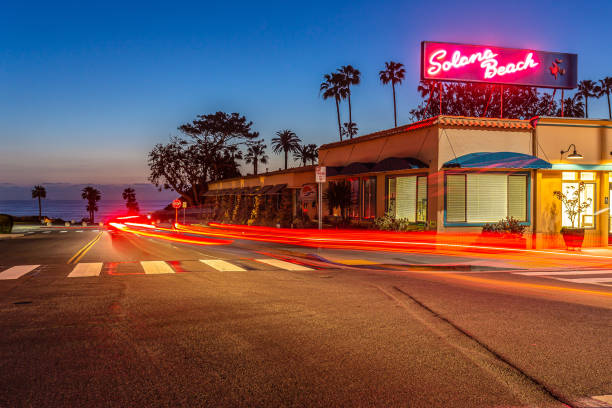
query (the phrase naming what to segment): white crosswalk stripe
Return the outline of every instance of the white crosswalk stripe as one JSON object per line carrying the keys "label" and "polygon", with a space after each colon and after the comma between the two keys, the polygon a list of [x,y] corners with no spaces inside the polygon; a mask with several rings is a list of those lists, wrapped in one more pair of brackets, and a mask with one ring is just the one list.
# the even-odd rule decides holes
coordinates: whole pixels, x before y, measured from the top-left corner
{"label": "white crosswalk stripe", "polygon": [[81,263],[77,264],[70,274],[67,276],[70,278],[80,277],[84,277],[99,276],[102,269],[103,263]]}
{"label": "white crosswalk stripe", "polygon": [[176,272],[171,268],[166,262],[162,261],[141,261],[140,263],[144,270],[146,274],[172,274]]}
{"label": "white crosswalk stripe", "polygon": [[[553,279],[565,282],[581,284],[590,284],[610,287],[612,284],[612,270],[584,270],[570,271],[564,270],[566,271],[540,271],[518,272],[512,273],[516,275],[539,277]],[[583,277],[569,278],[566,276],[590,276],[588,277]]]}
{"label": "white crosswalk stripe", "polygon": [[41,265],[21,265],[17,266],[14,266],[0,273],[0,280],[6,280],[17,279],[39,267]]}
{"label": "white crosswalk stripe", "polygon": [[293,271],[309,271],[313,270],[313,269],[300,265],[276,259],[254,259],[258,262],[263,263],[282,269]]}
{"label": "white crosswalk stripe", "polygon": [[200,260],[200,262],[204,263],[209,266],[219,271],[238,271],[240,272],[247,271],[243,268],[223,260],[213,259],[209,259],[205,260]]}

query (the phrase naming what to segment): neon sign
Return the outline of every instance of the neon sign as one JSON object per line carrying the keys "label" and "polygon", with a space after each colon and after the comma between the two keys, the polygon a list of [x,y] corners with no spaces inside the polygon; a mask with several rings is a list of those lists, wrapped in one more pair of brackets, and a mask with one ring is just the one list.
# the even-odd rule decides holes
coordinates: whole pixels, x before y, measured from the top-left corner
{"label": "neon sign", "polygon": [[446,43],[422,42],[421,79],[441,81],[477,82],[571,89],[576,87],[577,69],[577,58],[575,54],[554,53],[541,51],[472,45]]}

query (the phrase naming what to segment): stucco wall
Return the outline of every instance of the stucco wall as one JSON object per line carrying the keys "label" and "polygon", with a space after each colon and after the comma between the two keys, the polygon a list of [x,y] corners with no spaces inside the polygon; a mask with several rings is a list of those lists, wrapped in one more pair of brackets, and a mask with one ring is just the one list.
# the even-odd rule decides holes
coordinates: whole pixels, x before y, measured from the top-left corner
{"label": "stucco wall", "polygon": [[[612,163],[612,122],[608,121],[595,121],[554,118],[542,118],[538,122],[535,130],[538,142],[537,156],[553,163],[592,164]],[[570,152],[563,155],[563,160],[559,151],[568,149],[570,144],[575,144],[578,153],[585,157],[580,160],[567,160],[567,156]]]}

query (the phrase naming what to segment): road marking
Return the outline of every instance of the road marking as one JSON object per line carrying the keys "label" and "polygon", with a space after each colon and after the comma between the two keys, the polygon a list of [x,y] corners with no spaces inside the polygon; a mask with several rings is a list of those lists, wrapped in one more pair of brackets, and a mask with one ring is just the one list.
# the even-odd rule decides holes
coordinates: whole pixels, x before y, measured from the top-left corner
{"label": "road marking", "polygon": [[52,232],[50,231],[43,231],[42,233],[44,234],[48,234]]}
{"label": "road marking", "polygon": [[0,280],[6,280],[17,279],[39,267],[41,265],[21,265],[19,266],[15,266],[8,269],[0,273]]}
{"label": "road marking", "polygon": [[612,274],[612,270],[598,270],[586,271],[553,271],[531,272],[517,272],[512,274],[518,275],[531,276],[552,276],[575,275],[595,275]]}
{"label": "road marking", "polygon": [[603,395],[590,397],[597,400],[602,401],[605,403],[610,404],[612,405],[612,394],[608,394],[610,395]]}
{"label": "road marking", "polygon": [[73,255],[67,262],[68,264],[73,263],[77,263],[92,246],[99,240],[102,235],[102,232],[101,232],[88,243]]}
{"label": "road marking", "polygon": [[381,263],[379,262],[372,261],[360,259],[335,259],[331,258],[330,260],[333,262],[342,264],[347,265],[376,265]]}
{"label": "road marking", "polygon": [[83,230],[77,230],[74,232],[83,232]]}
{"label": "road marking", "polygon": [[575,283],[582,283],[597,284],[612,283],[612,277],[604,278],[605,277],[600,277],[598,278],[579,278],[573,279],[561,278],[557,278],[557,280]]}
{"label": "road marking", "polygon": [[313,269],[300,265],[276,259],[255,259],[255,261],[273,266],[282,269],[293,271],[312,271]]}
{"label": "road marking", "polygon": [[63,230],[58,232],[62,233],[66,233],[69,231]]}
{"label": "road marking", "polygon": [[103,263],[78,263],[72,271],[68,276],[69,278],[82,277],[99,276],[103,265]]}
{"label": "road marking", "polygon": [[142,261],[140,262],[146,274],[171,274],[176,273],[166,262],[162,261]]}
{"label": "road marking", "polygon": [[246,271],[245,269],[236,265],[230,263],[223,260],[213,259],[209,260],[200,260],[200,262],[204,263],[213,268],[219,271]]}

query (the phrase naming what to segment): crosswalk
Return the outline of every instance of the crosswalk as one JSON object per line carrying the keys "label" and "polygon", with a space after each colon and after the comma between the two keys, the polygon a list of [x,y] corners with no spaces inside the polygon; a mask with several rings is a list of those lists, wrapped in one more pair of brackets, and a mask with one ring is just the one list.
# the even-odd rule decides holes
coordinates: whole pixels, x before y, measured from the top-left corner
{"label": "crosswalk", "polygon": [[[263,258],[250,259],[229,260],[217,259],[203,259],[191,261],[169,261],[153,260],[133,262],[82,262],[75,265],[62,265],[62,269],[70,268],[66,272],[65,277],[70,278],[99,277],[103,275],[165,275],[189,272],[246,272],[250,270],[275,270],[298,271],[313,271],[316,267],[308,267],[303,265],[277,259]],[[43,269],[49,266],[37,265],[18,265],[9,267],[0,267],[0,280],[15,280],[25,276],[37,270]]]}

